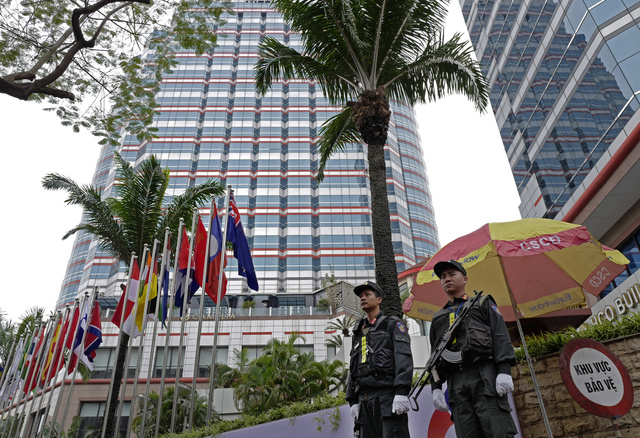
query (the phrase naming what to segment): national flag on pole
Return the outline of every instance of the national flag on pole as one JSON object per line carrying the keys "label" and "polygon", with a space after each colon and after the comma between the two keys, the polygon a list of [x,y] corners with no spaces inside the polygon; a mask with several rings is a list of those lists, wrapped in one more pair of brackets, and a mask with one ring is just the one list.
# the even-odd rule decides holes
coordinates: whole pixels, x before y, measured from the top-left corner
{"label": "national flag on pole", "polygon": [[44,386],[53,376],[58,370],[53,371],[57,364],[56,358],[56,352],[63,340],[61,335],[63,324],[62,318],[61,317],[54,329],[53,335],[47,351],[40,378],[40,383]]}
{"label": "national flag on pole", "polygon": [[[155,305],[157,298],[157,263],[149,253],[143,274],[143,281],[140,287],[140,291],[138,295],[138,303],[135,318],[135,324],[139,332],[143,332],[143,323],[145,314],[154,313],[155,311]],[[145,302],[149,302],[147,308],[145,313]],[[148,301],[146,297],[147,292],[149,295]]]}
{"label": "national flag on pole", "polygon": [[[222,247],[222,243],[223,237],[217,208],[214,201],[210,225],[210,230],[211,234],[210,241],[208,270],[205,291],[214,302],[217,303],[217,296],[219,285],[219,277],[221,261],[224,254]],[[222,283],[221,298],[225,296],[226,292],[227,280],[223,270],[223,278]],[[224,264],[224,268],[227,264],[227,259],[225,257]]]}
{"label": "national flag on pole", "polygon": [[198,221],[195,240],[194,248],[195,270],[195,281],[201,286],[202,281],[205,267],[206,253],[207,232],[200,217],[198,217]]}
{"label": "national flag on pole", "polygon": [[45,335],[45,329],[44,325],[41,329],[39,334],[33,338],[29,349],[25,357],[26,358],[22,372],[22,376],[24,383],[23,391],[26,395],[37,386],[38,364],[38,355],[44,341]]}
{"label": "national flag on pole", "polygon": [[[78,357],[80,357],[82,362],[86,365],[89,370],[93,370],[93,360],[96,356],[95,351],[102,342],[102,336],[100,316],[100,307],[97,300],[91,310],[91,315],[89,315],[88,303],[85,303],[81,316],[80,322],[77,329],[68,369],[69,374],[77,367]],[[83,345],[82,341],[84,335],[84,344]],[[87,331],[86,335],[83,333]]]}
{"label": "national flag on pole", "polygon": [[259,287],[248,244],[242,225],[239,211],[234,198],[232,193],[230,197],[229,214],[229,218],[227,230],[227,240],[233,243],[234,255],[238,263],[238,274],[246,278],[248,286],[254,291],[258,291]]}
{"label": "national flag on pole", "polygon": [[[85,301],[82,309],[78,311],[78,321],[76,326],[72,326],[74,330],[75,335],[73,339],[69,361],[67,369],[67,374],[71,374],[77,365],[78,359],[81,355],[83,356],[81,346],[83,335],[87,327],[87,323],[89,315],[88,303]],[[75,321],[75,314],[74,319]]]}
{"label": "national flag on pole", "polygon": [[168,305],[169,298],[168,294],[169,278],[170,248],[170,238],[167,238],[167,240],[162,258],[163,262],[163,271],[161,274],[161,287],[162,291],[161,310],[161,320],[163,325],[166,329],[165,321],[169,312]]}
{"label": "national flag on pole", "polygon": [[198,289],[200,285],[194,280],[195,274],[195,270],[193,264],[191,266],[191,274],[189,280],[189,287],[187,288],[185,284],[189,259],[189,242],[186,230],[183,229],[183,235],[178,257],[178,269],[175,275],[177,276],[176,281],[177,285],[176,287],[174,303],[176,307],[180,308],[182,316],[183,306],[183,301],[184,291],[188,289],[187,300],[187,303]]}
{"label": "national flag on pole", "polygon": [[90,370],[93,368],[93,361],[96,356],[96,351],[102,342],[102,334],[100,314],[100,304],[96,301],[93,307],[88,329],[84,343],[84,357],[89,361],[91,365],[87,364]]}
{"label": "national flag on pole", "polygon": [[[138,263],[134,262],[132,270],[130,274],[129,286],[122,294],[115,312],[111,320],[112,323],[122,329],[122,331],[128,335],[132,336],[132,332],[131,330],[133,318],[132,314],[135,304],[139,289],[140,279],[140,272],[138,267]],[[122,327],[120,327],[123,310],[124,312],[124,322]]]}
{"label": "national flag on pole", "polygon": [[24,352],[24,339],[20,339],[19,343],[14,354],[13,360],[10,367],[5,371],[6,377],[0,390],[0,403],[11,403],[16,392],[18,391],[21,380],[18,367]]}

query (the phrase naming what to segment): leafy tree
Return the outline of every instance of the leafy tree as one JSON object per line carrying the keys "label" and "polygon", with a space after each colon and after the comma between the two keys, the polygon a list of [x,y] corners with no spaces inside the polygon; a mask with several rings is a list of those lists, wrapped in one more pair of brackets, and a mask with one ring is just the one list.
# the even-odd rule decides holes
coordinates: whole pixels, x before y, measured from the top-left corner
{"label": "leafy tree", "polygon": [[[225,190],[218,182],[211,180],[197,186],[186,189],[184,193],[174,197],[169,204],[165,206],[165,196],[169,183],[169,171],[161,167],[160,160],[152,154],[140,163],[136,170],[116,152],[115,159],[118,165],[115,189],[115,196],[103,199],[99,188],[92,186],[80,186],[72,180],[58,174],[50,174],[44,177],[42,184],[46,189],[67,191],[69,196],[65,203],[73,205],[81,205],[84,209],[83,222],[77,225],[64,235],[63,240],[79,231],[85,231],[95,236],[103,249],[128,266],[133,251],[141,255],[145,244],[150,244],[156,239],[163,240],[165,227],[169,227],[172,233],[176,236],[180,218],[191,219],[194,208],[202,204],[212,196],[221,196]],[[111,437],[114,433],[116,408],[124,366],[129,336],[123,333],[115,368],[112,402],[108,408],[106,424],[106,436]],[[174,251],[176,243],[173,239]]]}
{"label": "leafy tree", "polygon": [[272,0],[272,4],[301,36],[302,48],[300,52],[273,38],[265,38],[259,49],[261,58],[255,66],[257,90],[264,94],[276,79],[287,80],[302,77],[317,80],[330,103],[345,107],[322,126],[319,147],[321,158],[317,179],[322,180],[324,169],[330,157],[351,142],[365,142],[367,149],[371,195],[372,229],[375,252],[376,281],[384,292],[383,312],[398,316],[402,314],[390,224],[384,151],[391,113],[388,98],[411,105],[437,99],[450,92],[465,94],[480,111],[485,108],[488,98],[488,87],[477,62],[473,59],[471,45],[461,42],[462,35],[458,34],[446,42],[442,32],[447,4],[438,0],[343,0],[339,1],[315,0]]}
{"label": "leafy tree", "polygon": [[[150,138],[154,133],[149,128],[154,114],[155,100],[153,95],[164,72],[170,72],[175,63],[175,44],[202,54],[216,43],[216,33],[211,30],[220,20],[221,12],[230,5],[224,0],[198,0],[198,13],[191,11],[191,0],[97,0],[78,3],[59,0],[45,2],[0,2],[0,92],[19,99],[47,100],[66,125],[71,125],[76,131],[83,127],[93,129],[96,135],[108,136],[115,133],[114,128],[127,125],[143,138]],[[113,112],[107,117],[102,113],[103,101],[99,96],[110,96]],[[148,45],[150,54],[144,60],[142,56]]]}
{"label": "leafy tree", "polygon": [[[156,429],[157,408],[159,397],[157,393],[152,391],[149,395],[149,401],[147,404],[147,412],[143,413],[143,399],[139,399],[136,410],[136,416],[132,422],[132,429],[138,437],[141,437],[142,427],[143,421],[146,421],[144,437],[150,438],[170,432],[173,403],[175,387],[171,386],[165,390],[162,400],[159,429],[156,433]],[[196,398],[194,406],[193,424],[189,425],[188,422],[191,405],[191,389],[185,386],[180,388],[178,392],[178,406],[176,410],[176,433],[203,427],[207,424],[206,420],[207,414],[207,398],[196,394]],[[213,410],[212,415],[213,422],[219,421],[219,415]]]}
{"label": "leafy tree", "polygon": [[263,354],[251,362],[235,386],[234,400],[238,408],[246,415],[255,415],[275,407],[312,398],[338,387],[341,383],[343,376],[343,364],[339,361],[319,363],[314,361],[313,353],[301,354],[295,344],[296,340],[305,338],[295,333],[287,341],[271,340],[263,350]]}

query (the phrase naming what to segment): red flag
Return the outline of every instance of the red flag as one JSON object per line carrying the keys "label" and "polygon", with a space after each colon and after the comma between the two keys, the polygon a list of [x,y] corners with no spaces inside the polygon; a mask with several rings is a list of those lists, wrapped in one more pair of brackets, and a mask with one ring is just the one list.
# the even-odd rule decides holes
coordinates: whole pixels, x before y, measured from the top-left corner
{"label": "red flag", "polygon": [[[131,329],[133,317],[132,316],[133,309],[137,298],[139,287],[140,272],[138,267],[138,263],[134,262],[129,282],[128,293],[126,289],[121,296],[117,307],[111,321],[112,323],[121,328],[124,333],[131,335]],[[125,313],[124,318],[124,323],[122,327],[120,327],[123,309]],[[72,349],[69,341],[67,344],[67,348]]]}
{"label": "red flag", "polygon": [[200,285],[201,285],[205,268],[206,258],[206,253],[207,233],[205,228],[200,217],[199,216],[195,240],[194,250],[195,266],[195,281]]}
{"label": "red flag", "polygon": [[27,394],[31,391],[37,387],[38,381],[37,377],[39,368],[38,359],[39,352],[42,347],[43,342],[45,337],[45,327],[42,327],[40,334],[37,339],[35,347],[32,352],[30,356],[26,365],[27,369],[27,373],[25,379],[24,378],[25,384],[23,388],[23,393]]}
{"label": "red flag", "polygon": [[[223,252],[220,252],[209,265],[209,267],[206,286],[205,290],[209,297],[217,304],[217,297],[219,285],[219,280],[220,264]],[[225,296],[227,287],[227,280],[226,276],[223,270],[222,281],[221,299]],[[224,263],[224,267],[226,268],[228,259],[225,257]]]}

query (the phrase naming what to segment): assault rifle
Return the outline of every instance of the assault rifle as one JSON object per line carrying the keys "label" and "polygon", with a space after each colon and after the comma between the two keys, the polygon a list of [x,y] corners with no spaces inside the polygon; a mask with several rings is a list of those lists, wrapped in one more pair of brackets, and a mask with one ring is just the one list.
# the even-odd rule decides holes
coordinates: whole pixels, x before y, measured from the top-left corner
{"label": "assault rifle", "polygon": [[443,360],[449,363],[458,363],[462,362],[462,355],[460,351],[454,352],[447,350],[449,344],[464,321],[469,314],[472,307],[478,302],[483,291],[478,292],[474,290],[475,296],[465,303],[453,322],[436,344],[422,374],[412,387],[408,396],[412,410],[417,411],[419,410],[417,399],[425,386],[433,382],[439,383],[441,379],[437,370]]}

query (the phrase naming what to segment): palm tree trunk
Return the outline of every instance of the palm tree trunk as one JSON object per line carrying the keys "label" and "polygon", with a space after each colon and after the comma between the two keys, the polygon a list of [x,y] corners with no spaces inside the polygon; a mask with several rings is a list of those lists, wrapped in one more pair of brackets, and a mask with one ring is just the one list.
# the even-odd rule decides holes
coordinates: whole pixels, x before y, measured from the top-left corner
{"label": "palm tree trunk", "polygon": [[369,175],[371,194],[371,211],[372,231],[374,246],[376,283],[380,286],[383,292],[382,310],[384,314],[397,316],[402,319],[402,313],[398,283],[398,276],[392,240],[391,224],[388,200],[384,151],[384,141],[368,144]]}
{"label": "palm tree trunk", "polygon": [[375,90],[366,90],[359,97],[358,102],[351,102],[347,104],[353,108],[352,116],[355,124],[368,146],[368,157],[371,198],[371,217],[374,248],[376,282],[381,288],[384,294],[382,303],[383,313],[396,316],[402,319],[402,313],[398,283],[398,277],[392,240],[391,226],[386,178],[386,168],[384,152],[384,146],[386,142],[391,113],[384,89],[381,87]]}
{"label": "palm tree trunk", "polygon": [[[111,438],[116,436],[115,426],[116,422],[116,416],[122,379],[124,374],[125,364],[126,357],[130,336],[123,332],[117,355],[115,367],[114,382],[110,400],[110,404],[107,408],[107,416],[105,420],[106,425],[105,438]],[[132,405],[131,412],[133,412],[133,403]]]}

